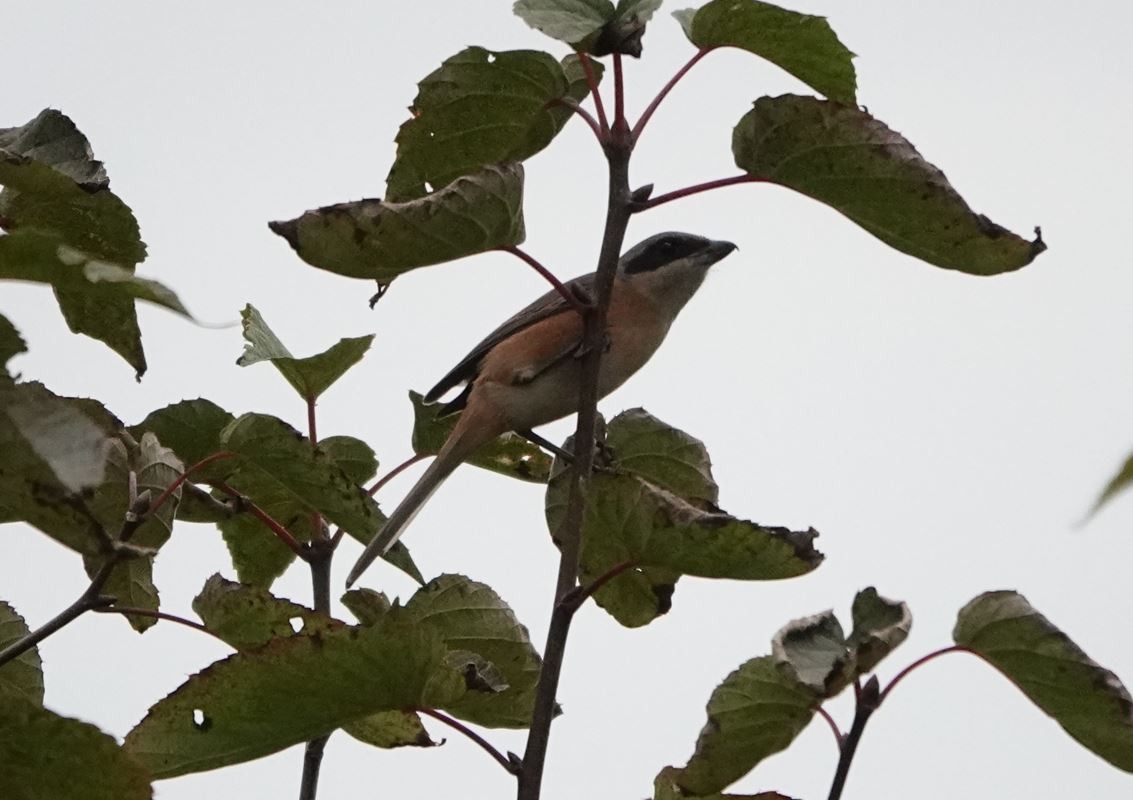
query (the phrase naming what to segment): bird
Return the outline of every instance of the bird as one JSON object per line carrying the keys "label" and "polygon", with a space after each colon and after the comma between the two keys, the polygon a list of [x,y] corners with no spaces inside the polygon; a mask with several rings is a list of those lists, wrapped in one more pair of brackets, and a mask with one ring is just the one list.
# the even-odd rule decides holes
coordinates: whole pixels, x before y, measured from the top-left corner
{"label": "bird", "polygon": [[[435,403],[446,393],[464,383],[461,393],[438,410],[438,418],[459,412],[461,416],[435,458],[366,547],[346,578],[350,587],[374,560],[388,551],[444,480],[482,445],[511,430],[554,452],[562,452],[533,432],[534,428],[577,412],[582,366],[584,319],[557,289],[550,291],[514,315],[483,339],[424,396],[426,402]],[[651,236],[625,252],[619,260],[607,312],[607,327],[599,370],[598,393],[601,398],[619,387],[645,364],[663,342],[675,318],[700,287],[710,267],[737,249],[734,243],[681,232],[667,232]],[[569,280],[564,287],[577,294],[591,297],[596,275],[592,273]]]}

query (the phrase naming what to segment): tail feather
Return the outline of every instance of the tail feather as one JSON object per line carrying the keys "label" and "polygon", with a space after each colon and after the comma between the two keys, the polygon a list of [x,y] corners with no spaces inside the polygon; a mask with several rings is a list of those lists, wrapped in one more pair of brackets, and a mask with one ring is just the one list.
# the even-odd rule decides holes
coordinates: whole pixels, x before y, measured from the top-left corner
{"label": "tail feather", "polygon": [[483,443],[495,437],[499,432],[474,423],[466,411],[434,460],[410,490],[382,527],[368,544],[348,575],[346,583],[348,589],[374,561],[389,551],[425,504],[439,487],[463,461],[469,455]]}

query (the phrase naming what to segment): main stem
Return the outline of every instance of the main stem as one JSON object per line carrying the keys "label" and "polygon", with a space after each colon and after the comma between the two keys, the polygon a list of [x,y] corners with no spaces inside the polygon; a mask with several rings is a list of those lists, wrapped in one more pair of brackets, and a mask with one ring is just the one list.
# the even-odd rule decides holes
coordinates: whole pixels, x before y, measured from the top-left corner
{"label": "main stem", "polygon": [[[311,570],[313,594],[313,605],[315,611],[326,615],[330,615],[330,601],[331,563],[334,551],[334,544],[325,538],[318,540],[313,540],[310,545],[310,553],[308,561]],[[305,751],[299,800],[316,800],[321,763],[326,744],[330,734],[308,741]]]}
{"label": "main stem", "polygon": [[536,695],[533,717],[518,783],[518,800],[539,800],[551,724],[569,630],[575,607],[565,601],[577,585],[585,504],[593,462],[598,393],[598,372],[605,340],[606,318],[618,262],[631,212],[628,170],[632,144],[630,132],[623,117],[618,116],[604,147],[609,169],[607,216],[595,283],[595,306],[585,319],[584,350],[580,381],[578,421],[574,441],[574,455],[565,520],[557,532],[561,554],[554,602]]}
{"label": "main stem", "polygon": [[869,719],[879,706],[880,700],[879,684],[876,676],[871,676],[857,695],[855,715],[850,729],[841,742],[841,753],[829,795],[827,800],[840,800],[857,747]]}

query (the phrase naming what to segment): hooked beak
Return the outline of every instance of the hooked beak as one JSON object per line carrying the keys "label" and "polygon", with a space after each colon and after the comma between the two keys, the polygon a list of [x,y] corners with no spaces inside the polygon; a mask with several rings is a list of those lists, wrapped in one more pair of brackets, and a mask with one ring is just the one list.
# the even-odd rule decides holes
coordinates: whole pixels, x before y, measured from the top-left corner
{"label": "hooked beak", "polygon": [[722,240],[712,240],[701,252],[701,257],[710,265],[714,264],[721,260],[732,252],[738,249],[737,245],[731,242]]}

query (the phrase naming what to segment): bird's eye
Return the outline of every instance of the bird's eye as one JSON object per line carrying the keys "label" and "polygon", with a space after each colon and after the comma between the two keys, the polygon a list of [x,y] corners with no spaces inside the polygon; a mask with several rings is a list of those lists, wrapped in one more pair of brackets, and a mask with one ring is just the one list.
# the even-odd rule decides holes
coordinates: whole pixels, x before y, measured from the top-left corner
{"label": "bird's eye", "polygon": [[660,242],[660,249],[665,253],[672,253],[675,248],[675,243],[671,240],[667,239]]}

